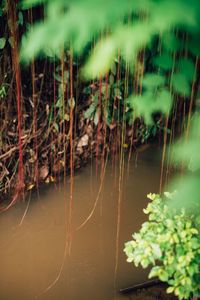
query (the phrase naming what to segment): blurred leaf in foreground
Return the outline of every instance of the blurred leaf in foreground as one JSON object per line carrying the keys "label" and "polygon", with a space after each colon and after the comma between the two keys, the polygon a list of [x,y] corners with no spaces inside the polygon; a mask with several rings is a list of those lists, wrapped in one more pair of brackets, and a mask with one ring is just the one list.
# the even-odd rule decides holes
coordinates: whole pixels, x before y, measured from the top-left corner
{"label": "blurred leaf in foreground", "polygon": [[174,149],[174,154],[173,161],[179,164],[184,165],[188,168],[189,173],[182,178],[173,181],[171,186],[171,190],[175,189],[178,191],[174,198],[173,205],[180,207],[185,207],[191,210],[197,214],[200,212],[200,190],[199,186],[200,182],[200,152],[199,154],[200,148],[200,117],[199,113],[194,114],[192,121],[190,133],[189,137],[182,137],[180,141],[175,144]]}
{"label": "blurred leaf in foreground", "polygon": [[200,211],[200,191],[199,187],[200,181],[200,174],[197,174],[192,176],[190,175],[184,177],[184,178],[173,180],[170,190],[177,190],[177,193],[174,195],[173,202],[170,203],[170,207],[171,206],[182,209],[180,208],[184,207],[187,211],[188,209],[190,212],[198,215]]}
{"label": "blurred leaf in foreground", "polygon": [[200,148],[200,116],[197,112],[193,117],[191,124],[190,136],[187,138],[184,137],[180,139],[181,140],[177,142],[174,147],[174,154],[173,161],[176,163],[184,164],[190,171],[197,171],[200,167],[200,152],[199,154]]}

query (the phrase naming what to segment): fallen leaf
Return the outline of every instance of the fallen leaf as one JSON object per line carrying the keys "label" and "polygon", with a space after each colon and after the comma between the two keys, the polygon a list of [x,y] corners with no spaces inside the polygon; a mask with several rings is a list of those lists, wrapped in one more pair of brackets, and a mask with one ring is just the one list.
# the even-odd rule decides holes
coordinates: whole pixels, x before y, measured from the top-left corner
{"label": "fallen leaf", "polygon": [[35,186],[35,184],[32,184],[32,183],[27,186],[27,191],[32,190]]}
{"label": "fallen leaf", "polygon": [[42,180],[46,179],[47,175],[48,177],[49,170],[47,165],[45,165],[41,167],[39,171],[39,178]]}
{"label": "fallen leaf", "polygon": [[89,137],[86,133],[85,135],[81,137],[82,145],[83,147],[88,145]]}

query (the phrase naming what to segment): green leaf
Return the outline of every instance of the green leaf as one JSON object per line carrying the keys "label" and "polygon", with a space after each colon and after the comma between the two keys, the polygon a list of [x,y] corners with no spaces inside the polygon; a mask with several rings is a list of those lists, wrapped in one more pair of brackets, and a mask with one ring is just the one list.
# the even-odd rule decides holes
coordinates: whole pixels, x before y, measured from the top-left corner
{"label": "green leaf", "polygon": [[172,287],[168,287],[166,291],[168,293],[172,293],[174,291],[175,287],[171,286]]}
{"label": "green leaf", "polygon": [[99,42],[99,43],[96,47],[93,53],[90,57],[86,65],[83,70],[85,78],[94,78],[102,76],[107,72],[112,65],[114,59],[116,48],[116,46],[114,40],[110,38],[111,39],[107,38],[106,40]]}
{"label": "green leaf", "polygon": [[0,98],[4,98],[6,95],[6,89],[4,85],[1,85],[0,88]]}
{"label": "green leaf", "polygon": [[200,116],[197,112],[193,117],[192,122],[191,120],[191,125],[189,141],[186,142],[185,138],[180,139],[174,146],[174,156],[172,157],[174,162],[176,163],[180,163],[180,165],[185,165],[189,170],[194,172],[195,171],[200,170],[200,157],[199,153],[200,145]]}
{"label": "green leaf", "polygon": [[99,121],[99,111],[97,110],[94,117],[94,123],[97,127],[97,125]]}
{"label": "green leaf", "polygon": [[197,216],[200,212],[199,203],[200,196],[199,183],[199,176],[192,175],[194,176],[186,176],[180,180],[178,179],[174,180],[170,187],[173,190],[177,189],[175,190],[179,191],[175,194],[173,201],[170,205],[180,209],[182,207],[184,207],[190,211],[197,214]]}
{"label": "green leaf", "polygon": [[156,88],[160,86],[164,85],[165,81],[165,77],[161,75],[152,73],[153,74],[148,73],[150,74],[145,74],[144,79],[143,77],[142,83],[145,88],[152,89]]}
{"label": "green leaf", "polygon": [[159,266],[156,266],[152,268],[148,276],[150,278],[158,276],[160,268]]}
{"label": "green leaf", "polygon": [[55,129],[58,133],[59,131],[59,126],[55,121],[54,126]]}
{"label": "green leaf", "polygon": [[187,58],[183,58],[179,60],[178,64],[178,68],[181,74],[183,74],[187,79],[188,80],[191,82],[194,80],[195,80],[196,75],[195,68],[194,64],[191,59]]}
{"label": "green leaf", "polygon": [[155,255],[157,259],[161,257],[162,256],[162,252],[159,245],[157,244],[151,244],[151,246]]}
{"label": "green leaf", "polygon": [[[168,114],[172,106],[172,97],[170,92],[166,89],[163,89],[158,93],[157,98],[159,102],[159,104],[157,104],[157,109],[161,111],[162,113],[167,114]],[[156,107],[155,108],[156,110]]]}
{"label": "green leaf", "polygon": [[162,69],[167,71],[172,69],[173,65],[173,61],[172,56],[167,53],[165,53],[161,55],[160,56],[153,59],[153,64],[158,67],[162,68]]}
{"label": "green leaf", "polygon": [[57,101],[56,104],[57,109],[58,108],[62,108],[63,106],[63,100],[61,96]]}
{"label": "green leaf", "polygon": [[8,41],[11,47],[13,48],[14,46],[14,39],[11,35],[11,37],[9,37]]}
{"label": "green leaf", "polygon": [[199,37],[200,33],[198,32],[194,35],[193,36],[189,41],[188,46],[188,47],[191,53],[196,56],[200,56],[200,48]]}
{"label": "green leaf", "polygon": [[22,2],[22,7],[23,9],[27,9],[37,5],[39,5],[48,1],[49,0],[25,0],[23,1]]}
{"label": "green leaf", "polygon": [[111,86],[114,82],[114,76],[111,74],[109,77],[109,83]]}
{"label": "green leaf", "polygon": [[167,272],[163,270],[159,275],[160,280],[164,282],[166,282],[168,279],[168,273]]}
{"label": "green leaf", "polygon": [[200,141],[198,140],[191,140],[191,143],[186,144],[184,143],[177,144],[176,148],[176,157],[177,158],[173,159],[181,164],[184,164],[189,170],[193,172],[198,170],[199,168],[200,170],[200,157],[199,153],[200,145]]}
{"label": "green leaf", "polygon": [[144,258],[141,260],[141,264],[144,269],[147,268],[149,264],[149,260],[145,258]]}
{"label": "green leaf", "polygon": [[24,21],[22,12],[20,11],[18,15],[18,23],[19,25],[23,25]]}
{"label": "green leaf", "polygon": [[6,42],[6,39],[3,37],[1,38],[0,39],[0,47],[1,51],[5,46]]}
{"label": "green leaf", "polygon": [[151,125],[152,123],[152,114],[155,112],[161,112],[165,114],[168,114],[171,108],[172,104],[172,97],[170,93],[167,89],[163,88],[155,94],[156,93],[150,92],[144,92],[142,95],[138,96],[131,97],[127,99],[127,102],[131,109],[135,112],[137,116],[143,116],[145,120],[145,123]]}
{"label": "green leaf", "polygon": [[137,22],[137,23],[127,26],[120,26],[118,29],[117,27],[114,36],[115,40],[118,47],[121,51],[122,57],[123,57],[125,61],[131,62],[136,58],[138,51],[144,47],[150,40],[153,35],[154,32],[152,24],[148,22]]}
{"label": "green leaf", "polygon": [[116,70],[117,72],[116,65],[114,62],[111,67],[111,71],[113,75],[116,75]]}
{"label": "green leaf", "polygon": [[67,83],[67,82],[69,78],[69,71],[64,71],[64,76],[63,77],[56,73],[54,73],[54,77],[58,82],[63,83]]}
{"label": "green leaf", "polygon": [[185,76],[184,74],[178,73],[174,73],[172,76],[172,85],[175,92],[183,96],[188,97],[189,97],[190,93],[190,86],[189,82]]}
{"label": "green leaf", "polygon": [[162,35],[162,44],[164,48],[168,51],[172,52],[173,54],[176,50],[177,53],[177,51],[182,49],[180,41],[175,35],[173,32],[167,32]]}
{"label": "green leaf", "polygon": [[88,109],[84,112],[84,116],[86,119],[90,119],[93,115],[93,113],[94,113],[96,109],[96,106],[93,102]]}
{"label": "green leaf", "polygon": [[6,11],[7,4],[7,0],[1,0],[0,9],[0,17],[3,16],[3,15]]}
{"label": "green leaf", "polygon": [[130,97],[127,101],[132,109],[135,111],[135,116],[140,116],[144,117],[146,124],[152,124],[152,117],[151,117],[153,110],[152,105],[153,107],[154,98],[152,93],[148,93],[146,92],[139,96],[136,96]]}

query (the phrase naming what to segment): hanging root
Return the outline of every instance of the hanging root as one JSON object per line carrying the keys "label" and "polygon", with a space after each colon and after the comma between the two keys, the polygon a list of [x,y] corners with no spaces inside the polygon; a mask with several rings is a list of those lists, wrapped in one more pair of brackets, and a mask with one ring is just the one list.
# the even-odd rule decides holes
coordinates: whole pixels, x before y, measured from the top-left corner
{"label": "hanging root", "polygon": [[106,158],[106,159],[104,167],[100,181],[100,185],[96,199],[92,208],[91,211],[88,216],[85,220],[85,221],[80,224],[76,229],[76,231],[77,231],[84,227],[91,218],[93,215],[98,203],[101,193],[103,186],[105,176],[105,172],[107,164],[108,158],[108,152]]}

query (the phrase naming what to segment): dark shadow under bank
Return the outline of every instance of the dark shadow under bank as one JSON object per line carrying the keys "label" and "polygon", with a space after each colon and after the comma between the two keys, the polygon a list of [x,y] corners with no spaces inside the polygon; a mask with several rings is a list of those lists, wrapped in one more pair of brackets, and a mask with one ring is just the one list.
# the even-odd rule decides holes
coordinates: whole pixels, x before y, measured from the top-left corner
{"label": "dark shadow under bank", "polygon": [[152,280],[147,282],[136,285],[131,287],[125,288],[120,290],[120,294],[121,293],[125,294],[129,300],[176,300],[179,299],[173,294],[168,294],[166,293],[167,285],[163,283],[158,280]]}

